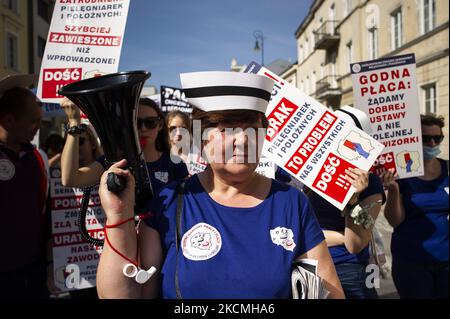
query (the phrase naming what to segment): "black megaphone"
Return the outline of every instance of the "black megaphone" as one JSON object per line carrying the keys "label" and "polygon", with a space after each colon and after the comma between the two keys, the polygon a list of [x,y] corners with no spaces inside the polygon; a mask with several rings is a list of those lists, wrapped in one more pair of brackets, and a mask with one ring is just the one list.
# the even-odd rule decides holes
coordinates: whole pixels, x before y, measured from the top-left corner
{"label": "black megaphone", "polygon": [[[75,103],[87,117],[98,135],[104,152],[107,164],[110,165],[124,158],[127,160],[127,167],[134,175],[136,182],[136,201],[135,212],[141,212],[146,202],[151,198],[153,194],[145,160],[140,146],[137,129],[137,108],[139,104],[139,98],[144,84],[151,74],[145,71],[132,71],[105,75],[83,80],[66,85],[57,92],[61,95],[65,96]],[[108,187],[110,191],[118,192],[125,186],[116,174],[108,175]]]}

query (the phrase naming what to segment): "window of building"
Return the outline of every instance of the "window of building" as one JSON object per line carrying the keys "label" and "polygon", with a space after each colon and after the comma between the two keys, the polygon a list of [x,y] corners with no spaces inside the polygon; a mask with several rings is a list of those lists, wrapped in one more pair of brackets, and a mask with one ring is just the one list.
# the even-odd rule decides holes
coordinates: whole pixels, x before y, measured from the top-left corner
{"label": "window of building", "polygon": [[18,13],[18,1],[16,0],[3,0],[3,4],[10,10],[16,13]]}
{"label": "window of building", "polygon": [[403,29],[402,26],[402,11],[400,7],[399,9],[398,9],[391,13],[391,39],[392,49],[394,50],[402,46]]}
{"label": "window of building", "polygon": [[39,36],[38,35],[37,48],[37,53],[40,58],[42,58],[44,56],[46,41],[45,39]]}
{"label": "window of building", "polygon": [[373,60],[378,58],[378,32],[377,28],[373,28],[369,29],[369,54],[370,60]]}
{"label": "window of building", "polygon": [[37,8],[38,14],[41,18],[50,23],[50,6],[48,2],[44,0],[38,0],[38,3]]}
{"label": "window of building", "polygon": [[346,71],[349,72],[350,72],[350,65],[353,61],[353,48],[352,41],[349,41],[346,45],[346,55],[347,61]]}
{"label": "window of building", "polygon": [[421,0],[421,9],[422,33],[426,33],[434,29],[436,24],[436,9],[435,0]]}
{"label": "window of building", "polygon": [[432,84],[428,84],[421,87],[423,94],[423,99],[424,103],[423,104],[425,109],[425,113],[436,113],[437,111],[437,100],[436,87],[436,83],[430,83]]}
{"label": "window of building", "polygon": [[300,45],[299,47],[298,58],[300,64],[303,61],[304,55],[303,49],[303,45]]}
{"label": "window of building", "polygon": [[14,35],[8,32],[6,35],[6,64],[7,68],[8,68],[18,71],[18,41],[17,36]]}
{"label": "window of building", "polygon": [[305,51],[304,58],[306,58],[309,54],[309,41],[307,37],[305,40]]}

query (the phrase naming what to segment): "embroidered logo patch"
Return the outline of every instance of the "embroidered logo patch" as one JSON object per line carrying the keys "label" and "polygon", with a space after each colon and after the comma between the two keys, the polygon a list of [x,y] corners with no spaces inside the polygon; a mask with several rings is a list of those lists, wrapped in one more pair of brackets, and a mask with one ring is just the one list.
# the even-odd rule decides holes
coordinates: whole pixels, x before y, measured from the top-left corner
{"label": "embroidered logo patch", "polygon": [[289,251],[293,251],[296,246],[296,245],[293,238],[294,237],[293,232],[292,230],[284,227],[276,227],[275,229],[271,229],[270,231],[270,235],[273,243],[278,246],[282,246],[285,249]]}
{"label": "embroidered logo patch", "polygon": [[164,183],[167,183],[168,181],[169,173],[167,172],[161,172],[159,171],[154,173],[155,178],[159,180]]}
{"label": "embroidered logo patch", "polygon": [[188,259],[196,261],[205,260],[209,259],[213,257],[220,251],[222,244],[221,236],[217,229],[210,225],[205,223],[198,223],[186,232],[182,238],[181,244],[182,248],[183,254]]}
{"label": "embroidered logo patch", "polygon": [[0,159],[0,180],[3,181],[8,181],[12,179],[15,174],[15,168],[14,164],[10,161],[6,159]]}

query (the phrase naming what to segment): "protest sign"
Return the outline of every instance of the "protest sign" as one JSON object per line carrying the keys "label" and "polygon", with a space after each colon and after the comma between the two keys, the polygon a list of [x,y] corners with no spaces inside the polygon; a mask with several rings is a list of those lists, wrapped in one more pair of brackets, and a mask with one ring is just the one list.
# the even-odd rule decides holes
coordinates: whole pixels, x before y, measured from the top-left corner
{"label": "protest sign", "polygon": [[186,113],[190,115],[192,112],[192,108],[188,102],[182,89],[165,86],[160,86],[160,107],[163,113],[168,113],[177,110]]}
{"label": "protest sign", "polygon": [[60,88],[67,84],[91,77],[117,72],[130,0],[102,1],[82,1],[78,0],[70,1],[60,0],[55,2],[53,14],[39,77],[38,96],[43,102],[54,103],[59,103],[61,98],[57,93]]}
{"label": "protest sign", "polygon": [[368,171],[382,150],[384,146],[355,126],[337,117],[334,113],[318,102],[257,63],[251,62],[245,72],[259,74],[273,79],[275,83],[269,105],[266,112],[269,123],[266,139],[270,144],[266,147],[264,152],[271,160],[339,209],[343,209],[355,191],[346,178],[345,170],[349,168],[358,168]]}
{"label": "protest sign", "polygon": [[[50,171],[52,234],[53,260],[53,266],[55,285],[63,291],[67,291],[87,288],[96,286],[96,277],[97,267],[101,251],[101,247],[95,247],[83,239],[78,224],[78,219],[80,204],[82,197],[82,190],[62,186],[61,181],[61,172],[59,168],[52,168]],[[86,228],[92,237],[100,239],[104,238],[103,226],[105,219],[101,206],[97,187],[91,191],[91,196],[86,216]]]}
{"label": "protest sign", "polygon": [[365,112],[370,118],[372,129],[371,136],[383,144],[386,148],[374,164],[372,171],[379,174],[388,169],[395,169],[400,178],[405,178],[423,175],[423,158],[419,103],[416,76],[415,54],[396,56],[382,59],[351,64],[352,79],[355,102],[355,107]]}

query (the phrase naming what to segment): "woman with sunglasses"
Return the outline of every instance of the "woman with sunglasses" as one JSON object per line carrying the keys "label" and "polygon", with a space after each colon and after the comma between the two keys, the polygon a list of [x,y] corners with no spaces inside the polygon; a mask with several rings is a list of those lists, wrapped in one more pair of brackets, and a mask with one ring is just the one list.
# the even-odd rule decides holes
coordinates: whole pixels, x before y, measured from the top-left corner
{"label": "woman with sunglasses", "polygon": [[[159,193],[160,189],[173,180],[185,178],[188,174],[186,166],[182,161],[172,162],[169,151],[167,127],[164,124],[164,116],[155,102],[148,98],[141,98],[139,102],[137,125],[141,147],[146,161],[152,187],[155,194]],[[78,161],[79,141],[82,130],[78,131],[69,129],[67,138],[62,155],[61,164],[62,182],[64,186],[81,187],[87,187],[98,183],[102,174],[107,168],[104,157],[97,158],[95,162],[87,166],[80,167]],[[66,98],[62,101],[61,106],[65,111],[68,117],[68,127],[80,127],[80,112],[77,106]]]}
{"label": "woman with sunglasses", "polygon": [[395,175],[389,170],[380,176],[388,193],[384,214],[394,230],[391,243],[392,259],[392,275],[400,297],[408,299],[415,298],[426,299],[437,298],[448,298],[449,260],[449,227],[448,223],[449,197],[449,185],[448,162],[437,157],[440,152],[440,145],[443,140],[444,119],[431,114],[421,116],[422,137],[424,161],[424,176],[399,180],[395,180]]}

